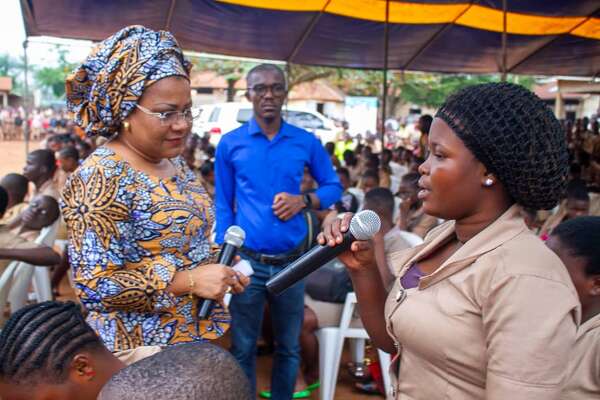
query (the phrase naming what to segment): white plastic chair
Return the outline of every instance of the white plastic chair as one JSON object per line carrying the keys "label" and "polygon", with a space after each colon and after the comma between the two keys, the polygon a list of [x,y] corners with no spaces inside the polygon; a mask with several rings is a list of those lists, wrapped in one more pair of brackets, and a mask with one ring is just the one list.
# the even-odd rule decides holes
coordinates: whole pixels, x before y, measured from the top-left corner
{"label": "white plastic chair", "polygon": [[[355,352],[360,349],[361,345],[364,353],[364,341],[370,338],[364,328],[359,328],[351,327],[352,318],[357,301],[355,293],[352,292],[347,295],[342,314],[341,321],[339,327],[327,327],[319,329],[316,334],[319,342],[319,360],[320,390],[320,400],[331,400],[334,398],[341,358],[345,339],[358,339],[354,348]],[[389,396],[391,385],[388,371],[390,364],[390,355],[382,350],[378,350],[379,360],[381,366],[386,396]]]}
{"label": "white plastic chair", "polygon": [[[5,285],[9,286],[6,294],[2,291],[6,288],[0,284],[1,291],[0,302],[0,310],[4,310],[7,298],[11,305],[11,312],[14,312],[25,306],[29,299],[29,286],[33,281],[34,291],[34,295],[31,299],[39,302],[43,301],[52,300],[52,293],[51,289],[49,267],[44,267],[36,266],[23,262],[13,261],[9,266],[3,275],[0,281]],[[56,237],[59,221],[57,221],[51,225],[42,229],[35,241],[35,243],[52,247]]]}

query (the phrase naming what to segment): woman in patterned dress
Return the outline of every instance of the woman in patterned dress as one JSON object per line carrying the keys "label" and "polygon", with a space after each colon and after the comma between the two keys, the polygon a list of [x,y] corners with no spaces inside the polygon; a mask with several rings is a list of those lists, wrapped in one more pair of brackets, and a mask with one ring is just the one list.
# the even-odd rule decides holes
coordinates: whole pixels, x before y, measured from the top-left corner
{"label": "woman in patterned dress", "polygon": [[91,137],[100,135],[111,139],[100,147],[72,174],[63,191],[62,211],[69,230],[69,255],[77,294],[88,312],[87,320],[109,349],[131,362],[163,346],[218,338],[227,330],[230,320],[227,310],[220,305],[215,307],[207,320],[198,319],[199,298],[222,299],[226,291],[241,292],[249,280],[226,266],[213,263],[213,247],[209,239],[214,220],[214,212],[209,196],[180,156],[194,118],[190,93],[189,66],[172,34],[162,31],[155,32],[140,26],[132,26],[123,29],[100,44],[79,68],[67,78],[67,103],[76,123]]}

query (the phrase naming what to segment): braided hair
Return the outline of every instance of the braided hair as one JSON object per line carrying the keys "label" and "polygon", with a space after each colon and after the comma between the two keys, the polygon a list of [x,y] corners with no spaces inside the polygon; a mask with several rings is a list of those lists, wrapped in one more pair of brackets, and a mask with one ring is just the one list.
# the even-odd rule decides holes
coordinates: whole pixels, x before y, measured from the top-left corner
{"label": "braided hair", "polygon": [[53,383],[61,383],[66,379],[71,358],[76,352],[103,347],[102,343],[98,337],[85,321],[78,305],[72,302],[65,302],[49,301],[28,306],[14,313],[7,322],[0,335],[0,379],[14,384],[35,383],[41,381]]}
{"label": "braided hair", "polygon": [[522,86],[509,83],[488,83],[467,87],[450,96],[438,111],[436,117],[444,120],[481,163],[503,183],[512,199],[522,206],[534,209],[552,209],[562,197],[566,186],[568,175],[568,154],[564,132],[549,107],[537,96]]}

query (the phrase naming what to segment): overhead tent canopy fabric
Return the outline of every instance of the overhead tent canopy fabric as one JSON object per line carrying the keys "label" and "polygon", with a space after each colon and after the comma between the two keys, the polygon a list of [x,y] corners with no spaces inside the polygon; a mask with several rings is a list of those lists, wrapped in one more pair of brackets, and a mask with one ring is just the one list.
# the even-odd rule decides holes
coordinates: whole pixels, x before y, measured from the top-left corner
{"label": "overhead tent canopy fabric", "polygon": [[93,40],[102,40],[126,25],[139,24],[155,29],[167,29],[174,33],[185,50],[254,58],[289,61],[300,64],[377,69],[384,68],[384,33],[387,14],[389,41],[387,66],[391,69],[455,73],[495,73],[503,70],[502,35],[506,31],[506,72],[519,74],[595,76],[600,74],[600,0],[505,0],[506,14],[503,10],[503,0],[483,0],[470,2],[446,0],[396,1],[374,0],[70,0],[21,0],[27,36],[44,35]]}

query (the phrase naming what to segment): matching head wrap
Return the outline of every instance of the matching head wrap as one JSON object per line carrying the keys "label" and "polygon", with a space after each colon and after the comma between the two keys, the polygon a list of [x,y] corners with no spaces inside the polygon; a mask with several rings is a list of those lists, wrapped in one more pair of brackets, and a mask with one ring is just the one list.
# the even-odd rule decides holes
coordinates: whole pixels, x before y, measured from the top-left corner
{"label": "matching head wrap", "polygon": [[133,111],[144,90],[153,83],[163,78],[171,76],[182,76],[188,78],[191,65],[184,57],[181,49],[171,33],[164,31],[154,31],[141,26],[128,26],[99,44],[81,66],[71,73],[66,80],[67,109],[74,115],[74,121],[90,136],[100,135],[108,138],[119,130],[123,120]]}

